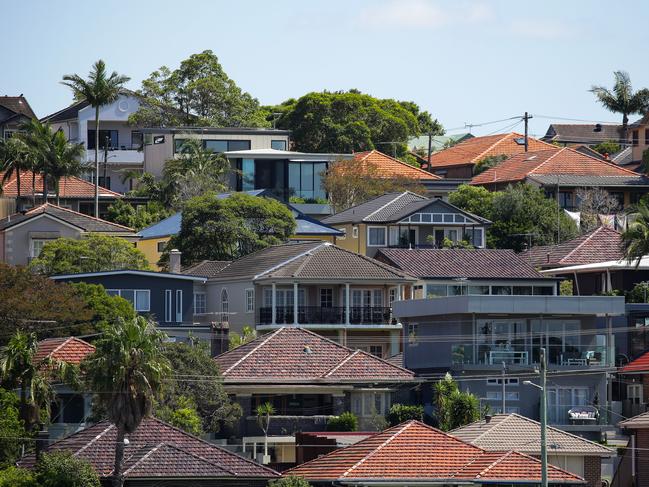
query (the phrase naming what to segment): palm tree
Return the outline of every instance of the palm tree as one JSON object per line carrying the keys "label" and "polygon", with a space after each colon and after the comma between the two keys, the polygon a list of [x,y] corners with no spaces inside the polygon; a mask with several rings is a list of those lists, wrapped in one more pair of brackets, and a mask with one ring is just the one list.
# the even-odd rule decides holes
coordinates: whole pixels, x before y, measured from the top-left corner
{"label": "palm tree", "polygon": [[628,263],[635,262],[636,268],[640,265],[642,257],[649,255],[649,206],[644,200],[640,200],[635,209],[635,221],[622,233],[622,248]]}
{"label": "palm tree", "polygon": [[93,66],[92,70],[90,71],[88,79],[84,79],[78,75],[74,74],[70,75],[64,75],[62,83],[71,88],[77,101],[84,100],[88,102],[95,110],[95,217],[99,218],[99,189],[98,185],[99,175],[99,132],[100,126],[99,113],[100,107],[112,103],[118,99],[119,95],[124,92],[123,85],[129,81],[129,77],[121,75],[114,71],[108,76],[104,61],[100,59]]}
{"label": "palm tree", "polygon": [[32,119],[21,126],[22,133],[17,136],[23,141],[27,147],[32,158],[31,170],[32,172],[32,190],[34,202],[36,193],[35,184],[36,174],[41,172],[43,183],[43,201],[47,203],[49,191],[48,188],[48,178],[50,166],[49,159],[52,132],[49,124],[44,124],[36,119]]}
{"label": "palm tree", "polygon": [[75,366],[47,357],[36,361],[35,357],[38,347],[38,341],[35,333],[25,333],[17,330],[0,356],[0,377],[20,390],[20,415],[28,431],[33,431],[35,427],[41,420],[41,411],[46,411],[48,415],[50,406],[55,394],[51,384],[53,379],[58,378],[74,385],[76,384],[76,370]]}
{"label": "palm tree", "polygon": [[21,195],[21,172],[31,168],[31,163],[30,154],[28,148],[22,139],[17,135],[6,140],[0,139],[0,172],[2,172],[2,178],[0,181],[0,194],[2,191],[2,186],[15,175],[18,198],[20,199]]}
{"label": "palm tree", "polygon": [[263,430],[264,434],[264,455],[263,462],[267,464],[268,452],[268,434],[271,418],[276,412],[274,407],[271,402],[267,402],[257,406],[256,411],[257,418],[259,426]]}
{"label": "palm tree", "polygon": [[628,73],[624,71],[614,71],[615,83],[612,90],[602,86],[592,86],[590,91],[594,93],[600,103],[608,110],[617,113],[623,113],[622,124],[621,138],[624,144],[627,140],[628,115],[638,113],[643,113],[649,110],[649,89],[642,89],[634,93]]}
{"label": "palm tree", "polygon": [[81,365],[88,382],[88,388],[97,393],[97,403],[101,410],[107,411],[108,418],[117,428],[113,477],[113,487],[123,486],[122,469],[125,435],[134,432],[140,424],[143,418],[151,414],[154,399],[159,395],[164,381],[172,370],[163,352],[165,334],[156,330],[152,322],[140,316],[130,320],[123,320],[105,329],[103,337],[96,342],[96,351]]}
{"label": "palm tree", "polygon": [[68,142],[63,132],[58,131],[51,135],[51,142],[49,145],[50,152],[48,160],[50,168],[50,172],[55,185],[56,201],[56,205],[60,205],[60,181],[62,177],[79,176],[87,170],[88,166],[83,160],[85,149],[81,143],[77,144]]}

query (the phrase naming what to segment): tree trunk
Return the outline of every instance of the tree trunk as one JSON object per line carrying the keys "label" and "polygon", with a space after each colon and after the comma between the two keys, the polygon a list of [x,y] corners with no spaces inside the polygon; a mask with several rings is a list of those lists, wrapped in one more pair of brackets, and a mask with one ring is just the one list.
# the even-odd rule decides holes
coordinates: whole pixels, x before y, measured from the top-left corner
{"label": "tree trunk", "polygon": [[59,206],[60,206],[60,181],[57,179],[55,182],[56,200],[56,205]]}
{"label": "tree trunk", "polygon": [[626,146],[628,142],[627,138],[628,122],[628,116],[625,112],[623,115],[622,127],[621,129],[622,149],[626,148]]}
{"label": "tree trunk", "polygon": [[124,441],[125,433],[122,427],[118,427],[116,440],[115,447],[115,460],[112,481],[112,487],[123,487],[122,468],[122,463],[124,455],[124,447],[125,449]]}
{"label": "tree trunk", "polygon": [[99,186],[98,182],[99,174],[99,164],[98,160],[99,140],[99,106],[96,106],[95,109],[95,216],[98,220],[99,216]]}
{"label": "tree trunk", "polygon": [[43,184],[42,182],[44,203],[48,203],[48,198],[47,177],[47,173],[46,164],[43,169],[42,178]]}

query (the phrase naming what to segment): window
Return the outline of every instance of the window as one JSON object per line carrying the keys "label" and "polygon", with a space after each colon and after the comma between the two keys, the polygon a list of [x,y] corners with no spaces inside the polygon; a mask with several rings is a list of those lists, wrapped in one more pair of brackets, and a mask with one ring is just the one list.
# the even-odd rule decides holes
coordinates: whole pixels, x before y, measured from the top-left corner
{"label": "window", "polygon": [[157,250],[159,253],[163,253],[165,249],[167,243],[166,241],[162,241],[157,243]]}
{"label": "window", "polygon": [[320,288],[320,307],[325,308],[333,308],[333,288]]}
{"label": "window", "polygon": [[649,145],[649,129],[645,129],[644,134],[644,145]]}
{"label": "window", "polygon": [[393,303],[397,300],[397,295],[398,289],[393,287],[388,290],[388,303],[390,307],[391,307]]}
{"label": "window", "polygon": [[364,391],[351,393],[352,411],[355,415],[363,417],[369,417],[378,414],[382,415],[386,413],[389,407],[389,395],[383,392]]}
{"label": "window", "polygon": [[488,285],[471,285],[469,286],[468,287],[468,294],[471,295],[488,295],[490,290]]}
{"label": "window", "polygon": [[131,150],[141,150],[143,146],[143,133],[137,130],[133,130],[135,131],[131,131]]}
{"label": "window", "polygon": [[172,312],[173,304],[172,300],[173,298],[173,294],[172,290],[165,290],[165,322],[171,322],[172,320]]}
{"label": "window", "polygon": [[444,297],[447,296],[447,285],[427,284],[426,287],[426,298]]}
{"label": "window", "polygon": [[37,258],[40,254],[44,246],[50,239],[32,239],[31,242],[31,247],[30,254],[31,258]]}
{"label": "window", "polygon": [[203,147],[207,150],[217,153],[220,153],[228,151],[228,141],[224,140],[203,140]]}
{"label": "window", "polygon": [[181,323],[183,320],[183,294],[182,290],[176,290],[176,312],[175,321]]}
{"label": "window", "polygon": [[418,324],[408,324],[408,341],[410,345],[416,345],[417,343]]}
{"label": "window", "polygon": [[637,130],[633,130],[632,133],[632,146],[634,146],[634,147],[639,145],[639,131]]}
{"label": "window", "polygon": [[483,228],[477,228],[475,229],[469,229],[465,231],[464,238],[466,240],[471,244],[476,247],[484,247],[483,236]]}
{"label": "window", "polygon": [[17,133],[21,132],[23,132],[17,129],[5,129],[4,132],[4,138],[7,139],[11,138],[11,137]]}
{"label": "window", "polygon": [[553,295],[554,293],[554,287],[550,286],[534,286],[533,289],[533,294],[536,295]]}
{"label": "window", "polygon": [[643,401],[643,384],[628,384],[627,387],[627,399],[633,404],[641,404]]}
{"label": "window", "polygon": [[380,358],[384,357],[383,356],[383,347],[380,345],[372,345],[368,347],[368,351],[370,354]]}
{"label": "window", "polygon": [[250,150],[251,146],[251,144],[250,140],[228,140],[227,143],[228,151]]}
{"label": "window", "polygon": [[[99,130],[99,148],[102,149],[106,148],[111,149],[118,149],[119,147],[118,130]],[[95,150],[95,139],[96,131],[93,129],[89,129],[87,132],[88,139],[87,142],[87,149]]]}
{"label": "window", "polygon": [[228,322],[229,320],[229,307],[228,294],[227,290],[223,287],[221,294],[221,321],[224,322]]}
{"label": "window", "polygon": [[[505,385],[508,386],[518,386],[519,384],[519,379],[517,378],[505,378]],[[503,379],[501,378],[493,378],[487,380],[487,385],[500,385],[501,387]]]}
{"label": "window", "polygon": [[255,306],[254,290],[255,289],[251,288],[245,290],[245,301],[246,313],[250,313],[254,312]]}
{"label": "window", "polygon": [[449,285],[448,288],[448,295],[451,296],[457,296],[466,295],[467,293],[467,286],[461,284],[459,285]]}
{"label": "window", "polygon": [[193,296],[193,302],[194,314],[206,314],[206,293],[202,292],[195,292]]}
{"label": "window", "polygon": [[255,189],[255,159],[241,159],[242,191],[247,191]]}
{"label": "window", "polygon": [[182,146],[186,143],[188,139],[175,138],[174,141],[174,153],[178,153],[181,152],[182,148]]}
{"label": "window", "polygon": [[368,227],[368,246],[378,247],[386,245],[386,227]]}
{"label": "window", "polygon": [[129,301],[133,305],[135,310],[139,312],[146,312],[150,311],[150,290],[118,289],[110,289],[106,290],[107,294],[114,296],[119,296]]}
{"label": "window", "polygon": [[337,237],[338,240],[345,240],[346,238],[346,228],[342,227],[344,228],[338,228],[336,229],[344,233],[343,234],[343,235]]}
{"label": "window", "polygon": [[[502,400],[502,391],[498,390],[491,390],[486,392],[486,398],[489,400]],[[505,391],[505,397],[506,401],[519,401],[519,391]]]}
{"label": "window", "polygon": [[352,237],[354,238],[358,238],[358,227],[354,226],[352,229]]}
{"label": "window", "polygon": [[321,184],[321,177],[327,168],[327,163],[323,162],[289,162],[289,167],[288,186],[291,191],[291,195],[307,199],[312,199],[325,198],[326,194]]}
{"label": "window", "polygon": [[286,141],[284,140],[271,140],[271,148],[275,150],[279,150],[284,151],[286,150]]}
{"label": "window", "polygon": [[492,286],[492,295],[511,295],[512,293],[512,287],[510,286]]}
{"label": "window", "polygon": [[513,294],[516,295],[532,295],[533,293],[533,287],[531,286],[513,286]]}
{"label": "window", "polygon": [[573,194],[572,192],[568,192],[560,191],[559,194],[559,206],[562,208],[566,208],[568,209],[573,208]]}

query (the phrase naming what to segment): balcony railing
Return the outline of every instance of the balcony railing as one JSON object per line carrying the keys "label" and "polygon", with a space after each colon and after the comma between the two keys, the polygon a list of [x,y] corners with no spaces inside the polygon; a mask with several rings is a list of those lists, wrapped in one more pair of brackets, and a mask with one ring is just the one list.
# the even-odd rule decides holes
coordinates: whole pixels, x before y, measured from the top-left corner
{"label": "balcony railing", "polygon": [[[540,345],[511,345],[505,346],[486,344],[465,343],[451,345],[452,363],[456,365],[489,365],[500,366],[503,362],[509,365],[531,365],[539,362],[539,353]],[[575,346],[566,344],[565,346],[557,345],[551,345],[547,347],[548,353],[548,364],[556,366],[587,367],[608,366],[607,348],[603,346],[595,346],[587,345]]]}
{"label": "balcony railing", "polygon": [[[328,307],[298,306],[297,324],[346,324],[346,307]],[[396,323],[392,316],[392,311],[390,307],[357,307],[351,306],[349,314],[349,324],[392,324]],[[276,317],[275,324],[294,324],[294,306],[278,306],[276,309]],[[262,307],[260,310],[260,324],[272,324],[272,307]]]}

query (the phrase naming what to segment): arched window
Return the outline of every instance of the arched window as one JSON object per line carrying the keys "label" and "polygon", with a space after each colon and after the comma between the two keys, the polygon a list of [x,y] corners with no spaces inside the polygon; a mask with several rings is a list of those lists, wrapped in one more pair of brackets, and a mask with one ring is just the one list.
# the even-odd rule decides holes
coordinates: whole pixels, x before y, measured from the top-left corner
{"label": "arched window", "polygon": [[227,290],[223,287],[221,294],[221,321],[224,322],[228,322],[229,320],[229,308],[228,295]]}

